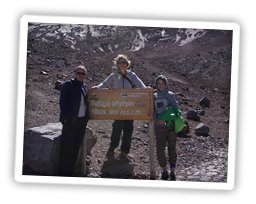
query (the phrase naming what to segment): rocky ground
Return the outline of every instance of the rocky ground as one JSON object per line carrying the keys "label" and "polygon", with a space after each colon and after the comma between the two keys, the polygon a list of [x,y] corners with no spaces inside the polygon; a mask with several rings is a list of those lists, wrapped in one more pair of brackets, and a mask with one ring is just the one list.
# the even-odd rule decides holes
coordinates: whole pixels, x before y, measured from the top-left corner
{"label": "rocky ground", "polygon": [[[28,36],[25,121],[24,130],[51,122],[58,122],[59,112],[59,106],[58,102],[60,92],[55,86],[57,81],[64,81],[73,76],[73,68],[83,62],[88,68],[88,76],[87,83],[89,87],[98,84],[111,72],[112,60],[119,52],[125,52],[132,61],[131,67],[147,85],[153,86],[154,78],[160,73],[166,75],[169,81],[169,89],[175,93],[181,110],[190,127],[190,132],[177,138],[177,151],[178,155],[177,170],[177,180],[188,181],[227,182],[228,147],[229,135],[230,85],[232,46],[232,32],[228,31],[206,30],[192,33],[185,29],[173,29],[133,28],[121,27],[117,30],[112,27],[67,26],[44,24],[30,24]],[[135,121],[132,148],[128,158],[134,166],[134,174],[129,178],[148,179],[150,175],[149,156],[149,133],[147,121]],[[92,151],[92,157],[89,177],[100,177],[102,168],[105,163],[105,155],[109,145],[112,125],[112,121],[102,121],[90,120],[88,126],[95,130],[98,140]],[[207,125],[210,130],[208,136],[195,134],[194,128],[201,122]],[[200,120],[187,119],[187,113],[194,109],[198,114]],[[206,96],[210,102],[209,107],[202,107],[199,100]],[[157,161],[155,160],[157,176],[160,172]],[[186,42],[181,40],[191,39]],[[118,149],[115,156],[118,156]]]}

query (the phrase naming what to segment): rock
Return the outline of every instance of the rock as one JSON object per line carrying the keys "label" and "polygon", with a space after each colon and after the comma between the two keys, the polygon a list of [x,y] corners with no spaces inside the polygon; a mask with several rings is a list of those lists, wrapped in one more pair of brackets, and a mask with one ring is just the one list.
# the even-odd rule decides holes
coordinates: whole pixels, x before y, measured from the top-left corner
{"label": "rock", "polygon": [[57,73],[57,78],[62,79],[67,77],[67,75],[65,74],[61,74]]}
{"label": "rock", "polygon": [[103,130],[100,129],[96,131],[101,134],[106,134],[106,132],[107,131]]}
{"label": "rock", "polygon": [[181,131],[177,133],[177,137],[186,138],[191,138],[191,136],[187,134],[190,133],[190,128],[187,120],[185,120],[185,125],[182,131]]}
{"label": "rock", "polygon": [[177,135],[177,137],[182,138],[191,138],[191,135],[188,135],[187,133],[180,131],[182,132],[178,132]]}
{"label": "rock", "polygon": [[91,161],[91,151],[92,149],[95,145],[97,141],[97,137],[94,130],[89,127],[87,127],[86,130],[85,135],[86,140],[83,140],[83,142],[79,151],[75,169],[75,174],[79,176],[84,176],[88,174],[89,172],[88,166],[89,168]]}
{"label": "rock", "polygon": [[193,110],[189,110],[187,113],[186,117],[188,117],[186,118],[192,120],[196,121],[200,121],[200,118],[197,112],[198,111]]}
{"label": "rock", "polygon": [[147,133],[147,130],[146,129],[142,129],[143,134],[144,133]]}
{"label": "rock", "polygon": [[205,115],[205,111],[201,109],[198,109],[196,110],[198,114],[204,116]]}
{"label": "rock", "polygon": [[36,127],[28,129],[24,134],[24,142],[23,159],[23,163],[24,167],[23,170],[23,174],[28,174],[27,169],[34,172],[33,174],[42,175],[56,175],[57,173],[58,158],[59,154],[59,149],[61,130],[62,126],[61,123],[48,123],[48,124],[40,127]]}
{"label": "rock", "polygon": [[186,133],[190,133],[190,129],[189,124],[187,120],[185,120],[185,125],[182,131],[182,132]]}
{"label": "rock", "polygon": [[47,72],[45,71],[41,71],[41,74],[46,75],[47,75]]}
{"label": "rock", "polygon": [[54,88],[58,90],[62,90],[61,89],[64,83],[63,81],[57,80],[55,83],[55,87]]}
{"label": "rock", "polygon": [[94,130],[92,128],[88,127],[87,126],[85,134],[86,138],[87,155],[90,155],[91,153],[92,148],[94,147],[97,141],[97,137]]}
{"label": "rock", "polygon": [[208,98],[205,97],[200,100],[200,105],[203,107],[210,107],[210,102]]}
{"label": "rock", "polygon": [[204,123],[200,123],[200,124],[196,126],[195,130],[195,134],[201,136],[208,136],[208,134],[210,130],[210,128],[206,125]]}
{"label": "rock", "polygon": [[148,128],[150,126],[147,124],[148,123],[144,124],[144,128]]}
{"label": "rock", "polygon": [[128,159],[122,159],[112,158],[114,159],[106,160],[104,163],[101,170],[102,176],[102,177],[109,178],[125,178],[130,177],[134,175],[134,168],[135,164],[134,164]]}
{"label": "rock", "polygon": [[[49,123],[43,126],[31,128],[24,132],[24,138],[23,161],[23,174],[28,175],[57,175],[57,171],[59,158],[59,152],[61,135],[62,125],[61,123]],[[77,164],[76,166],[78,170],[75,171],[80,174],[85,174],[85,165],[87,162],[87,166],[90,162],[90,153],[94,145],[96,144],[97,138],[93,130],[89,127],[87,127],[85,135],[86,135],[86,149],[85,146],[85,142],[82,143],[79,155]]]}
{"label": "rock", "polygon": [[218,92],[220,90],[218,88],[214,88],[213,91],[214,92]]}

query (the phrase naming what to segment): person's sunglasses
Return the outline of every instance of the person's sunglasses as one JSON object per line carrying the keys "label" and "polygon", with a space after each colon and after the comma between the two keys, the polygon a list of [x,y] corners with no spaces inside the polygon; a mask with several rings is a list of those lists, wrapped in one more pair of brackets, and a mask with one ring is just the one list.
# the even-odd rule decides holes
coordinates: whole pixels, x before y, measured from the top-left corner
{"label": "person's sunglasses", "polygon": [[117,64],[128,64],[126,60],[122,59],[120,60],[119,60]]}
{"label": "person's sunglasses", "polygon": [[85,75],[85,72],[76,72],[77,75]]}

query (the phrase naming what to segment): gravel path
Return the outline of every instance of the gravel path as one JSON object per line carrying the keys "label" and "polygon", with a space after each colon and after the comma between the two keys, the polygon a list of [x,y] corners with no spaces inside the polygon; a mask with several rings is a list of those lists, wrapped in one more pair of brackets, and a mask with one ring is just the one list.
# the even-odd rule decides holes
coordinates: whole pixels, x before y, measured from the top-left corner
{"label": "gravel path", "polygon": [[210,137],[198,137],[194,139],[190,138],[186,139],[183,138],[178,140],[177,149],[178,153],[177,176],[177,180],[186,181],[195,181],[218,182],[227,182],[227,174],[228,152],[228,144],[222,139],[217,139]]}
{"label": "gravel path", "polygon": [[[224,138],[216,138],[212,136],[205,137],[203,136],[197,136],[193,134],[193,136],[188,138],[178,137],[177,140],[177,156],[178,154],[176,174],[177,181],[213,182],[227,182],[228,147],[228,144]],[[150,179],[149,142],[148,129],[145,121],[136,121],[135,126],[132,143],[132,147],[129,156],[130,163],[134,164],[134,175],[130,178],[141,179]],[[110,139],[111,125],[110,121],[101,123],[100,130],[96,131],[98,135],[98,140],[92,151],[92,159],[89,177],[101,177],[101,168],[106,160],[105,156]],[[161,170],[158,164],[157,160],[155,160],[156,170],[156,179],[160,178]],[[119,150],[117,147],[115,154],[118,158]]]}

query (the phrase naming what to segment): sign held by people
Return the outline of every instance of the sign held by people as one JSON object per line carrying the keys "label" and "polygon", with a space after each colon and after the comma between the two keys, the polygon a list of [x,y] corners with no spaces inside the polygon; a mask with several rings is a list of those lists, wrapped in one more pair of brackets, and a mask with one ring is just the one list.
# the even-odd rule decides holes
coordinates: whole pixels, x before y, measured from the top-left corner
{"label": "sign held by people", "polygon": [[153,88],[137,88],[135,89],[89,89],[88,95],[89,103],[90,119],[101,120],[151,120],[153,112]]}

